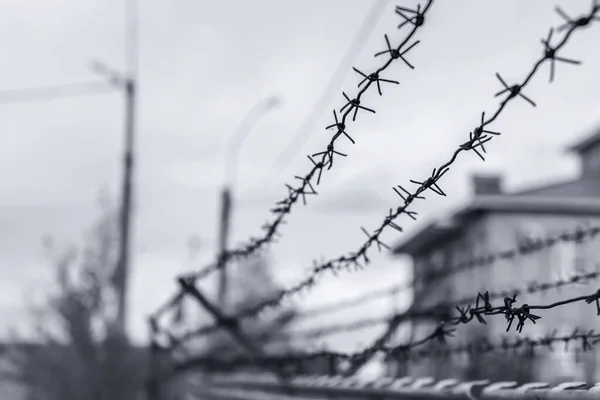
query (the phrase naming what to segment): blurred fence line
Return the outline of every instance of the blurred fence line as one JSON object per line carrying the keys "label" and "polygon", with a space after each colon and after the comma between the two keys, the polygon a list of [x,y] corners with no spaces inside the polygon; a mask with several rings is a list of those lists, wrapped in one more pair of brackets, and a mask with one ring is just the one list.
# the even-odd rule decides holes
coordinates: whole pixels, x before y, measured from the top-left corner
{"label": "blurred fence line", "polygon": [[466,400],[483,399],[497,400],[502,399],[600,399],[600,383],[588,384],[581,382],[566,382],[555,385],[543,382],[535,382],[520,384],[516,382],[491,382],[487,380],[463,381],[452,379],[436,380],[430,377],[415,378],[405,377],[395,379],[385,378],[374,380],[365,380],[336,376],[322,376],[316,375],[295,377],[290,379],[286,385],[282,385],[276,376],[265,374],[241,374],[236,376],[228,376],[224,377],[214,376],[202,382],[197,382],[199,391],[198,398],[233,400],[276,399],[342,399],[365,400],[396,399],[401,400],[420,399],[424,400],[443,399],[462,399]]}

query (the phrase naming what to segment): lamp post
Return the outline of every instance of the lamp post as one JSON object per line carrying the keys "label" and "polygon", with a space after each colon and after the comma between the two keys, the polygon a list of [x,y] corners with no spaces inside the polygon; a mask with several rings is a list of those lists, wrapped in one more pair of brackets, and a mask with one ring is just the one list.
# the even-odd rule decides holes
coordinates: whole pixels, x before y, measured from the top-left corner
{"label": "lamp post", "polygon": [[[225,183],[221,192],[221,205],[219,235],[219,259],[226,250],[229,233],[232,203],[232,191],[236,181],[239,155],[242,145],[249,135],[254,127],[261,117],[281,104],[280,98],[276,96],[271,96],[261,101],[248,111],[227,143],[225,158]],[[218,297],[218,304],[223,311],[226,304],[227,280],[227,274],[225,265],[222,265],[219,278]]]}

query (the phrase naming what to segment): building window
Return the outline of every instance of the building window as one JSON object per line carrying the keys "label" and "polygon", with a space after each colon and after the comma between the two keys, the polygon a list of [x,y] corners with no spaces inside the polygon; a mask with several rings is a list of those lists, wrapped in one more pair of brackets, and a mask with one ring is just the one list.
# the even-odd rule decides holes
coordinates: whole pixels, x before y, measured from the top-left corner
{"label": "building window", "polygon": [[553,248],[552,265],[552,279],[558,281],[566,281],[572,278],[576,274],[579,267],[584,261],[582,257],[578,253],[577,243],[571,242],[564,242],[559,244],[558,244]]}
{"label": "building window", "polygon": [[446,261],[444,255],[443,251],[439,250],[432,250],[429,254],[425,256],[423,266],[423,270],[421,279],[424,286],[427,286],[432,280],[436,280],[441,271],[444,267]]}
{"label": "building window", "polygon": [[[578,376],[582,376],[582,365],[580,361],[579,352],[577,346],[573,346],[574,343],[566,348],[564,345],[557,346],[551,354],[552,359],[551,363],[554,365],[553,370],[557,379],[566,380],[576,380]],[[565,326],[563,332],[568,332],[572,329]]]}
{"label": "building window", "polygon": [[435,251],[434,251],[431,257],[430,261],[432,265],[432,270],[437,271],[442,270],[446,262],[444,255],[444,254],[441,250],[437,250]]}
{"label": "building window", "polygon": [[527,223],[520,227],[517,232],[517,245],[527,247],[545,238],[546,234],[542,226],[538,224],[532,223]]}
{"label": "building window", "polygon": [[600,154],[597,150],[589,153],[582,157],[582,161],[583,165],[584,173],[587,176],[597,176],[600,171]]}

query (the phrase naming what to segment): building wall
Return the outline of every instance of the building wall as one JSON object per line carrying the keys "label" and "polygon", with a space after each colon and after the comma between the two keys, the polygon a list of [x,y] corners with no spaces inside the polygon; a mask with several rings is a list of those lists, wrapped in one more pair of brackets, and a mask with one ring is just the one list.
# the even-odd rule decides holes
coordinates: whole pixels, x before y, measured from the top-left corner
{"label": "building wall", "polygon": [[[600,234],[596,239],[588,240],[581,244],[560,245],[511,260],[499,261],[490,266],[465,270],[433,284],[415,290],[415,308],[427,307],[437,303],[476,296],[477,292],[495,292],[525,287],[531,282],[546,283],[568,278],[578,270],[593,271],[597,266],[594,260],[600,260]],[[436,249],[414,258],[415,276],[421,276],[432,268],[439,268],[432,261],[436,252],[443,253],[443,268],[474,257],[517,247],[520,241],[530,237],[545,237],[574,229],[585,224],[600,224],[600,217],[588,216],[577,216],[510,214],[484,214],[466,225],[462,233],[439,245]],[[575,351],[561,352],[563,343],[555,345],[555,351],[534,357],[539,364],[533,368],[536,375],[532,378],[547,380],[581,379],[593,381],[600,377],[595,371],[596,359],[589,353],[576,355]],[[594,304],[577,303],[537,313],[542,317],[535,325],[527,323],[520,336],[538,337],[557,329],[559,334],[570,334],[575,327],[589,330],[599,325]],[[474,321],[457,327],[456,337],[451,344],[464,344],[473,338],[488,335],[491,341],[502,335],[513,337],[517,335],[514,321],[510,332],[506,334],[507,322],[503,316],[491,316],[486,318],[487,326]],[[452,357],[452,362],[440,363],[438,359],[410,365],[410,375],[465,378],[465,369],[469,362],[468,356]],[[515,306],[525,304],[547,304],[567,298],[595,292],[595,285],[570,285],[560,290],[552,289],[543,294],[538,293],[518,297]],[[420,322],[415,328],[415,338],[425,337],[435,329],[436,321]],[[492,301],[492,305],[502,305],[502,299]],[[507,359],[507,363],[515,364],[515,360]],[[572,350],[581,343],[572,343]],[[517,363],[525,365],[526,361],[521,360]]]}
{"label": "building wall", "polygon": [[[468,228],[461,231],[448,240],[438,244],[436,248],[415,257],[413,261],[416,279],[425,281],[415,287],[414,308],[419,309],[427,308],[440,304],[454,305],[454,300],[476,295],[480,282],[488,281],[488,269],[463,269],[445,278],[437,279],[430,283],[426,282],[428,272],[451,269],[455,270],[461,263],[483,254],[488,246],[487,216],[480,216],[469,222]],[[463,378],[461,368],[448,368],[450,363],[446,360],[441,364],[439,359],[425,359],[416,363],[411,363],[409,370],[411,375],[418,376],[431,376],[442,378],[450,377]],[[425,337],[434,331],[439,321],[416,321],[414,328],[414,339]],[[478,334],[484,334],[487,326],[479,324],[469,324],[460,330],[460,340],[464,341]],[[452,358],[455,367],[465,367],[467,359],[459,355]],[[456,315],[455,307],[449,307],[446,311],[451,315]]]}
{"label": "building wall", "polygon": [[[600,235],[593,239],[586,240],[579,244],[565,243],[508,261],[496,262],[490,269],[490,280],[488,284],[496,290],[508,290],[515,287],[523,287],[531,282],[546,283],[569,279],[573,275],[584,272],[590,272],[598,268],[596,260],[600,260]],[[488,228],[495,244],[500,248],[514,247],[527,235],[542,237],[552,236],[590,224],[600,225],[600,217],[591,215],[584,216],[562,215],[522,215],[496,214],[488,217]],[[534,324],[526,323],[521,334],[533,337],[548,334],[556,329],[559,335],[572,333],[574,328],[588,331],[599,326],[595,305],[580,302],[547,310],[540,310],[533,313],[542,317]],[[557,380],[564,378],[573,378],[593,381],[600,377],[595,370],[595,360],[592,352],[578,355],[574,350],[582,345],[574,342],[568,351],[560,351],[565,348],[562,343],[555,346],[555,351],[547,352],[547,358],[540,357],[540,379]],[[564,299],[593,293],[597,288],[595,282],[585,285],[569,285],[560,289],[551,289],[543,293],[528,294],[518,297],[515,306],[526,304],[550,304]],[[504,333],[507,323],[501,318],[493,318],[490,328],[495,335]],[[512,335],[515,335],[513,322]]]}
{"label": "building wall", "polygon": [[580,155],[581,165],[582,172],[584,176],[600,176],[600,145],[596,145],[586,151]]}

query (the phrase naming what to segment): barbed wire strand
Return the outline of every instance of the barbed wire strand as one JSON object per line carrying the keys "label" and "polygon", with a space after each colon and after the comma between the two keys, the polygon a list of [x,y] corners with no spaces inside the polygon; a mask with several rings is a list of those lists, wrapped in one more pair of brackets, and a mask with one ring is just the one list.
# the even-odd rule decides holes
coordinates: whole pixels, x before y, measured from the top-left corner
{"label": "barbed wire strand", "polygon": [[[600,226],[577,226],[572,230],[563,232],[544,238],[537,238],[521,244],[514,248],[493,253],[489,253],[481,257],[475,257],[451,266],[432,271],[424,277],[424,281],[429,284],[443,278],[470,268],[487,266],[499,260],[513,260],[517,257],[531,254],[560,244],[573,242],[579,244],[585,241],[594,239],[600,231]],[[324,313],[337,311],[386,295],[393,295],[414,285],[413,281],[406,285],[401,284],[375,291],[344,301],[308,311],[307,315],[299,314],[298,318],[310,317]],[[334,325],[324,328],[322,333],[319,329],[311,329],[300,334],[315,338],[342,331],[351,331],[366,328],[373,325],[391,322],[389,316],[378,318],[372,318]],[[568,281],[540,283],[532,282],[520,291],[522,292],[543,291],[584,280],[595,279],[596,273],[584,273],[571,277]],[[178,337],[165,331],[169,344],[178,345],[195,337],[213,333],[221,329],[218,324],[203,327],[189,331]],[[470,302],[473,298],[469,297],[464,299],[435,305],[433,307],[440,308],[456,303],[460,305]],[[413,310],[410,314],[402,313],[407,318],[423,318],[431,314],[427,311],[419,312]],[[507,292],[493,294],[491,298],[503,297]],[[174,305],[176,298],[169,303],[165,304],[164,309]],[[512,291],[513,294],[519,294],[519,291]],[[232,318],[240,319],[239,315]],[[541,290],[534,290],[537,286]]]}
{"label": "barbed wire strand", "polygon": [[[600,232],[600,226],[591,225],[585,226],[580,225],[570,230],[520,243],[515,247],[477,257],[472,258],[452,265],[429,271],[423,276],[423,284],[427,285],[461,272],[492,265],[499,261],[513,261],[520,257],[530,255],[540,251],[547,250],[562,244],[572,243],[581,244],[588,240],[594,240]],[[317,309],[315,315],[322,313],[338,311],[350,306],[358,305],[362,301],[382,296],[387,289],[391,293],[396,294],[412,288],[416,282],[410,282],[370,293],[332,305]],[[194,336],[200,336],[216,332],[220,329],[219,324],[212,324],[186,332],[180,340],[175,340],[175,342],[185,341]],[[256,316],[254,309],[262,307],[264,303],[260,303],[252,309],[247,308],[240,311],[231,318],[241,320]],[[309,309],[308,318],[312,316]],[[302,313],[298,317],[303,318]]]}
{"label": "barbed wire strand", "polygon": [[580,328],[575,328],[572,333],[568,334],[558,335],[558,330],[554,330],[548,334],[534,338],[530,336],[524,336],[516,337],[501,335],[499,340],[491,341],[485,337],[478,338],[462,345],[426,348],[413,351],[406,354],[397,361],[406,362],[417,362],[424,359],[437,358],[447,359],[454,355],[465,354],[472,356],[479,354],[483,354],[495,352],[501,352],[505,353],[512,350],[514,354],[518,354],[518,350],[525,350],[525,356],[531,358],[536,356],[536,350],[540,348],[544,348],[550,351],[555,351],[554,344],[563,343],[564,345],[563,351],[569,351],[569,345],[573,342],[579,342],[580,346],[577,350],[588,352],[594,349],[594,345],[600,341],[600,334],[592,330],[587,331]]}
{"label": "barbed wire strand", "polygon": [[[513,248],[496,252],[491,252],[482,256],[474,257],[453,265],[444,265],[435,270],[427,271],[422,282],[429,284],[452,275],[468,270],[490,266],[499,261],[506,260],[513,260],[520,256],[530,255],[535,252],[545,250],[561,244],[573,242],[580,244],[587,240],[594,239],[600,231],[600,226],[583,227],[579,226],[574,229],[544,238],[537,238],[527,243],[522,243]],[[349,299],[305,310],[297,318],[310,318],[339,311],[385,297],[399,294],[414,287],[416,281],[412,280],[406,283],[396,284],[369,292]]]}
{"label": "barbed wire strand", "polygon": [[[407,311],[394,314],[392,317],[388,316],[371,317],[363,318],[349,322],[334,324],[318,328],[311,328],[290,332],[282,336],[282,340],[312,340],[321,338],[333,334],[350,332],[371,327],[397,319],[404,321],[420,318],[433,318],[437,317],[446,310],[451,309],[452,307],[470,304],[476,301],[476,297],[472,296],[468,296],[454,300],[438,302],[430,306],[420,309],[411,309]],[[497,291],[489,293],[489,300],[501,299],[505,297],[519,296],[529,294],[534,294],[538,293],[543,294],[549,291],[562,288],[573,285],[583,285],[597,279],[600,275],[600,269],[589,272],[582,272],[573,275],[569,278],[542,282],[532,281],[518,288]]]}
{"label": "barbed wire strand", "polygon": [[395,284],[357,296],[341,301],[312,308],[310,308],[300,312],[297,318],[302,319],[314,318],[325,314],[329,314],[358,306],[376,300],[387,297],[393,296],[405,290],[406,286],[405,284]]}
{"label": "barbed wire strand", "polygon": [[[410,309],[406,312],[397,314],[388,321],[388,329],[374,341],[374,346],[380,346],[388,342],[390,338],[401,325],[402,323],[416,319],[435,318],[440,316],[444,312],[454,306],[459,306],[476,302],[477,298],[471,296],[451,302],[440,302],[424,309]],[[560,279],[556,281],[541,283],[533,281],[522,288],[489,293],[488,300],[500,298],[519,296],[522,294],[544,293],[552,289],[559,289],[568,285],[585,283],[597,278],[600,273],[598,270],[591,272],[583,272],[574,275],[567,279]],[[370,353],[361,358],[353,360],[346,372],[347,375],[353,375],[373,357],[376,353]],[[362,321],[354,324],[351,328],[360,329],[368,327],[368,321]],[[330,334],[335,332],[335,328],[342,328],[341,327],[330,327],[329,332],[324,332]],[[322,332],[317,331],[309,333],[315,338]]]}
{"label": "barbed wire strand", "polygon": [[[499,261],[513,261],[520,257],[531,255],[537,252],[553,248],[558,245],[570,243],[582,244],[586,241],[595,239],[600,232],[600,226],[587,224],[583,226],[577,226],[570,230],[520,243],[515,247],[470,258],[452,265],[445,265],[435,270],[427,271],[423,277],[423,284],[430,284],[458,273],[479,268],[490,266]],[[382,297],[394,295],[413,288],[415,284],[415,280],[394,285],[345,300],[307,310],[299,314],[297,318],[301,319],[314,317],[329,313],[341,311]],[[169,342],[178,343],[188,340],[195,336],[201,336],[215,332],[220,329],[219,325],[213,324],[186,332],[183,336],[177,339],[165,332],[169,338]],[[175,308],[184,295],[182,292],[178,292],[154,312],[151,316],[152,323],[156,324],[161,315]],[[232,317],[240,320],[252,317],[245,309]],[[388,320],[379,318],[380,323],[384,323]],[[157,329],[164,331],[165,327],[157,326]]]}
{"label": "barbed wire strand", "polygon": [[[468,296],[458,299],[439,302],[421,309],[412,309],[389,316],[385,316],[364,318],[349,322],[328,325],[324,327],[307,329],[284,333],[273,338],[276,341],[313,340],[326,336],[342,332],[346,333],[367,328],[386,323],[388,327],[378,340],[384,340],[396,330],[400,323],[417,319],[436,318],[442,316],[443,312],[458,306],[467,305],[477,301],[477,297]],[[560,289],[567,286],[590,283],[600,277],[600,268],[593,271],[581,271],[567,278],[557,280],[541,282],[533,280],[520,287],[488,293],[488,300],[492,300],[529,294],[541,293],[543,294],[551,290]],[[172,334],[169,338],[171,348],[182,344],[191,339],[218,331],[222,327],[212,325],[185,333],[176,339]]]}
{"label": "barbed wire strand", "polygon": [[[386,70],[395,60],[401,59],[410,69],[414,69],[413,65],[405,58],[406,54],[418,44],[418,40],[409,45],[409,43],[419,29],[425,25],[425,17],[434,0],[427,0],[423,10],[419,4],[416,10],[404,10],[414,15],[410,18],[411,30],[403,41],[396,47],[392,49],[388,36],[384,35],[387,45],[387,49],[376,54],[375,57],[389,54],[387,61],[372,73],[367,75],[357,69],[353,68],[363,79],[358,85],[360,89],[354,99],[350,99],[346,93],[342,93],[347,102],[340,110],[340,120],[335,110],[333,111],[335,122],[325,128],[328,129],[336,128],[337,132],[332,137],[325,150],[308,156],[313,168],[304,177],[298,176],[294,177],[301,182],[297,188],[287,184],[285,185],[288,190],[287,198],[277,202],[275,207],[270,211],[277,217],[262,226],[264,233],[263,237],[252,237],[245,243],[225,252],[223,256],[226,260],[246,257],[261,249],[276,237],[279,228],[284,222],[285,217],[290,214],[293,207],[301,198],[306,205],[306,195],[317,195],[312,182],[316,178],[315,185],[319,185],[323,173],[333,167],[335,156],[345,157],[348,155],[335,150],[335,144],[342,136],[354,144],[354,140],[346,131],[348,117],[352,112],[352,118],[354,122],[359,110],[375,113],[373,109],[360,104],[363,94],[375,83],[381,96],[381,82],[398,84],[400,82],[381,78],[380,74]],[[220,268],[217,263],[214,263],[193,274],[181,276],[187,278],[202,279]],[[399,29],[406,24],[401,23]],[[320,161],[314,160],[320,156]]]}
{"label": "barbed wire strand", "polygon": [[368,13],[365,14],[365,18],[348,49],[340,61],[334,73],[325,88],[319,100],[292,140],[276,159],[272,167],[273,170],[285,168],[297,155],[296,150],[300,150],[315,129],[315,126],[321,116],[324,109],[331,100],[333,93],[341,84],[347,73],[348,66],[360,51],[369,37],[390,0],[374,0]]}
{"label": "barbed wire strand", "polygon": [[[309,173],[303,178],[299,176],[294,177],[302,181],[301,185],[295,188],[287,183],[288,197],[276,203],[276,207],[271,210],[276,216],[274,220],[263,225],[264,236],[257,238],[250,238],[247,243],[243,244],[232,250],[227,250],[221,254],[217,261],[193,274],[181,275],[177,278],[201,280],[226,265],[231,259],[248,257],[273,240],[277,234],[279,226],[284,223],[285,216],[291,212],[293,206],[302,198],[304,204],[306,204],[306,195],[317,195],[312,182],[316,175],[318,186],[323,172],[332,168],[334,155],[347,156],[335,150],[334,144],[342,135],[353,143],[354,141],[345,130],[347,117],[354,109],[353,122],[359,109],[376,112],[360,105],[360,99],[372,83],[376,83],[381,96],[381,82],[398,84],[399,82],[380,78],[379,74],[391,65],[393,61],[399,58],[413,70],[414,66],[403,57],[420,41],[417,41],[406,47],[419,28],[425,24],[425,16],[434,0],[428,0],[422,11],[419,4],[416,11],[404,9],[405,12],[411,12],[415,14],[410,20],[413,27],[405,39],[396,48],[392,48],[386,34],[385,38],[388,50],[377,53],[376,57],[387,53],[391,56],[383,65],[370,75],[365,75],[354,67],[355,72],[360,73],[364,78],[358,86],[364,85],[358,92],[356,98],[351,101],[345,93],[342,94],[349,102],[342,107],[341,112],[346,108],[339,121],[334,109],[336,123],[325,128],[328,129],[335,128],[339,129],[332,137],[326,151],[307,156],[313,165]],[[183,298],[181,292],[174,295],[155,313],[149,318],[156,328],[162,328],[156,323],[161,314],[176,306],[177,302]],[[321,162],[315,162],[313,157],[321,156]],[[401,23],[398,28],[402,27],[405,23]]]}

